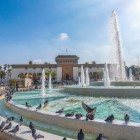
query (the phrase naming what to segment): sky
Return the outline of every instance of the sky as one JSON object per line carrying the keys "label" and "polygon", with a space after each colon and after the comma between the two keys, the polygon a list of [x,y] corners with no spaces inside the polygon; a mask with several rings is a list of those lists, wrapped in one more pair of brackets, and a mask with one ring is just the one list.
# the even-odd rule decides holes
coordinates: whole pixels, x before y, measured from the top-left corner
{"label": "sky", "polygon": [[128,66],[133,64],[137,65],[138,63],[137,57],[140,57],[140,0],[113,0],[109,1],[99,0],[0,0],[0,65],[7,64],[26,64],[31,60],[35,63],[42,63],[46,62],[51,63],[55,63],[55,56],[62,54],[76,55],[80,57],[79,63],[82,63],[96,61],[96,63],[104,63],[109,59],[111,44],[110,29],[110,23],[111,13],[114,8],[118,16],[119,24],[120,28],[123,51],[125,61]]}

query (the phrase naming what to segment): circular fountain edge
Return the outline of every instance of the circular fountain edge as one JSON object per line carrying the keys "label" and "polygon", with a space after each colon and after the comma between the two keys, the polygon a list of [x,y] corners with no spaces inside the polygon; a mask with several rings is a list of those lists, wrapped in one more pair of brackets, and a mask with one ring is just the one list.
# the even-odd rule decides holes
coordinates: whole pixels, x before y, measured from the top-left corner
{"label": "circular fountain edge", "polygon": [[82,128],[84,132],[85,132],[98,135],[100,133],[102,133],[107,136],[111,138],[123,139],[132,140],[135,136],[135,140],[139,140],[140,138],[139,131],[140,133],[140,124],[136,123],[132,123],[132,122],[127,125],[122,121],[115,121],[112,123],[106,123],[105,121],[96,119],[92,121],[86,121],[84,117],[80,120],[75,119],[74,117],[70,118],[68,118],[64,117],[64,113],[63,115],[58,115],[54,113],[50,112],[38,111],[33,110],[35,109],[28,109],[24,106],[16,104],[12,101],[10,102],[5,102],[5,105],[10,109],[15,112],[31,119],[46,123],[53,125],[56,125],[61,127],[78,131]]}

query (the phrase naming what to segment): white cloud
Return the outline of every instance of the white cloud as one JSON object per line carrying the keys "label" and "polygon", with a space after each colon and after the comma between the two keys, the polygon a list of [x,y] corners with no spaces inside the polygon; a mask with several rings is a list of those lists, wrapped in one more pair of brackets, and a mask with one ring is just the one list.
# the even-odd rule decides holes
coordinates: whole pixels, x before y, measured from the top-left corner
{"label": "white cloud", "polygon": [[69,37],[67,33],[60,33],[58,36],[59,40],[64,41],[69,39]]}
{"label": "white cloud", "polygon": [[33,61],[33,64],[44,64],[44,61],[41,59],[37,59]]}

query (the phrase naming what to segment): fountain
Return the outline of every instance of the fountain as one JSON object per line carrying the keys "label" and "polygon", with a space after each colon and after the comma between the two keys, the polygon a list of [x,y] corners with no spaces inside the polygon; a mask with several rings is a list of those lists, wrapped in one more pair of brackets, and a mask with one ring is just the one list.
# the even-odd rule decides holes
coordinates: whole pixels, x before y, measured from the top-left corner
{"label": "fountain", "polygon": [[129,70],[129,81],[133,81],[133,77],[131,67]]}
{"label": "fountain", "polygon": [[49,78],[48,87],[50,91],[52,89],[51,80],[51,73],[49,73]]}
{"label": "fountain", "polygon": [[80,79],[80,75],[78,78],[78,85],[81,85]]}
{"label": "fountain", "polygon": [[88,68],[86,68],[86,85],[89,86],[89,75]]}
{"label": "fountain", "polygon": [[81,85],[84,86],[85,84],[85,76],[83,68],[83,65],[81,65]]}
{"label": "fountain", "polygon": [[42,80],[41,93],[42,96],[45,96],[45,79],[46,81],[45,76],[45,69],[43,69],[42,72]]}
{"label": "fountain", "polygon": [[112,50],[111,55],[112,55],[110,60],[112,61],[108,63],[112,64],[111,65],[110,72],[111,70],[111,75],[110,75],[112,79],[112,80],[116,80],[114,79],[117,78],[117,81],[125,81],[126,79],[126,75],[124,61],[123,57],[122,48],[121,38],[118,22],[116,13],[113,9],[111,19],[111,30],[112,46]]}
{"label": "fountain", "polygon": [[104,85],[105,87],[109,87],[110,85],[110,81],[108,69],[107,63],[105,63],[104,74]]}

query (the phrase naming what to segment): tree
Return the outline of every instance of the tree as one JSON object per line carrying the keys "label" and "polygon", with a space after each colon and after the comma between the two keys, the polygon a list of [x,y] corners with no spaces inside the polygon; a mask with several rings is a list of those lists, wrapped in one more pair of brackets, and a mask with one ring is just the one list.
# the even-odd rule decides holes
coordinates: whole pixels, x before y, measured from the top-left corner
{"label": "tree", "polygon": [[25,75],[22,73],[21,73],[17,76],[20,78],[25,78]]}
{"label": "tree", "polygon": [[0,73],[0,77],[2,83],[2,80],[5,76],[5,72],[1,70]]}
{"label": "tree", "polygon": [[33,64],[31,60],[30,59],[29,63],[31,66]]}
{"label": "tree", "polygon": [[96,62],[94,61],[92,61],[92,64],[96,64]]}

